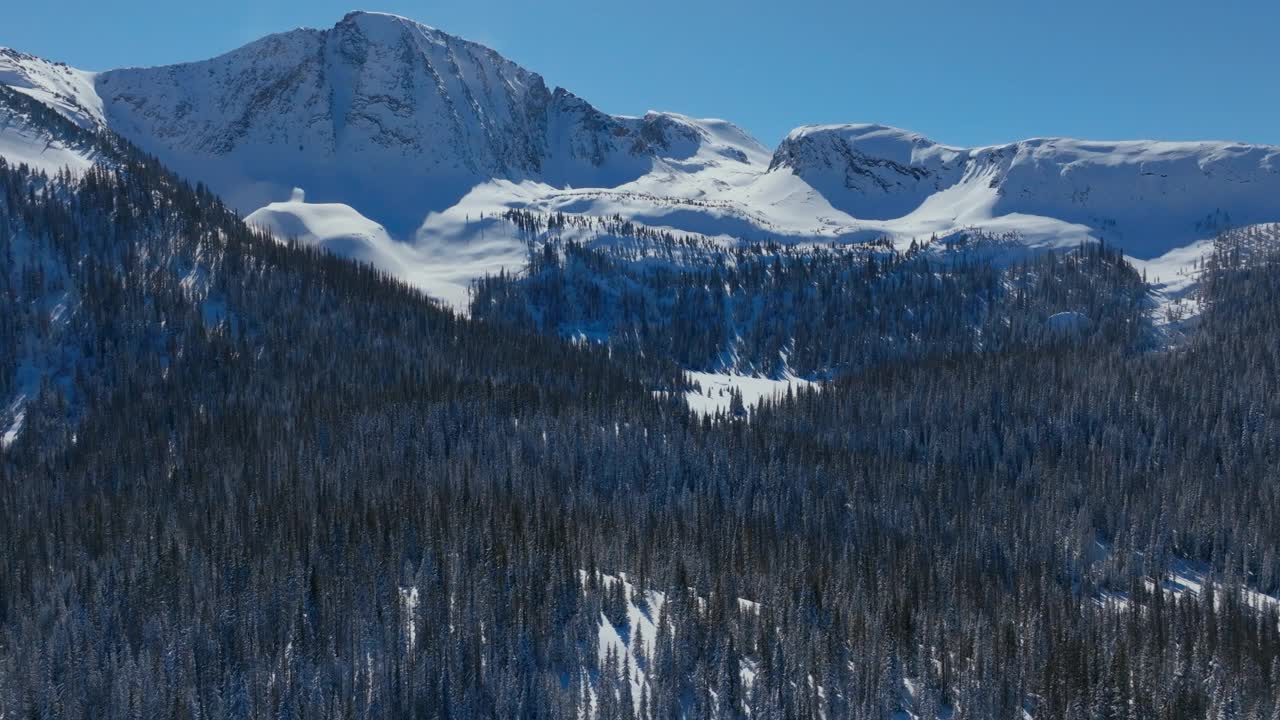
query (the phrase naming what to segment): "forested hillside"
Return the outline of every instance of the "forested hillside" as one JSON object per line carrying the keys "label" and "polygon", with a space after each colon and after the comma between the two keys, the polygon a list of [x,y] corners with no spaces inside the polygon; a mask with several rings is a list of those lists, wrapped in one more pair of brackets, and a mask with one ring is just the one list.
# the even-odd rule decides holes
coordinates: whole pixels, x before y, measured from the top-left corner
{"label": "forested hillside", "polygon": [[[569,247],[553,247],[524,284],[489,284],[501,321],[461,318],[375,270],[276,241],[247,227],[217,199],[108,136],[75,135],[76,142],[110,142],[110,158],[81,176],[50,177],[0,162],[0,374],[15,430],[0,452],[0,717],[133,718],[595,717],[604,718],[1273,718],[1280,714],[1280,483],[1280,392],[1280,254],[1226,235],[1204,269],[1200,330],[1169,351],[1147,347],[1139,277],[1107,249],[1087,249],[1001,269],[888,254],[736,257],[695,270],[696,283]],[[766,370],[784,345],[776,322],[803,322],[810,340],[787,349],[792,362],[841,364],[835,381],[759,409],[749,419],[692,416],[679,400],[682,360],[723,353],[727,329],[756,333],[739,355]],[[735,318],[704,336],[648,329],[623,298],[654,298],[696,315],[707,301]],[[562,341],[562,324],[601,321],[640,335],[634,346]],[[526,288],[565,298],[597,287],[600,301],[563,307],[558,316],[523,315]],[[717,295],[712,283],[764,293],[759,314]],[[625,283],[596,284],[598,262]],[[649,338],[685,337],[656,353]],[[1089,318],[1049,323],[1067,310]],[[922,300],[917,313],[891,305]]]}
{"label": "forested hillside", "polygon": [[482,277],[473,288],[470,314],[517,327],[530,327],[571,338],[584,337],[620,348],[671,358],[685,368],[777,376],[835,377],[892,361],[908,362],[1098,338],[1136,350],[1160,342],[1149,315],[1147,286],[1118,251],[1092,243],[1063,253],[1049,252],[1008,264],[999,263],[1000,250],[1012,240],[978,233],[945,243],[929,240],[899,253],[887,239],[853,246],[715,245],[700,239],[649,232],[620,220],[598,224],[599,230],[624,241],[592,248],[560,237],[559,230],[579,219],[512,212],[506,218],[524,229],[530,244],[529,264],[521,273]]}

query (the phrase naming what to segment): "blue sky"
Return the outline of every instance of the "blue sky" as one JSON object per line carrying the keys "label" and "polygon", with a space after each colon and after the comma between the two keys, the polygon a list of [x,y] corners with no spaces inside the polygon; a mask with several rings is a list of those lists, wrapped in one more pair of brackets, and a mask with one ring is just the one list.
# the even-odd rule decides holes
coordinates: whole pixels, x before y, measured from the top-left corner
{"label": "blue sky", "polygon": [[328,27],[354,8],[398,13],[485,44],[611,113],[638,114],[652,108],[731,119],[771,146],[797,125],[836,122],[879,122],[916,130],[944,142],[974,146],[1052,134],[1091,138],[1226,139],[1280,144],[1280,2],[1223,0],[1212,4],[1182,0],[1077,0],[1067,3],[1032,0],[929,0],[876,2],[648,0],[623,3],[598,0],[384,0],[359,7],[354,0],[172,2],[168,0],[15,2],[3,11],[0,43],[91,70],[201,59],[233,48],[262,35],[301,26]]}

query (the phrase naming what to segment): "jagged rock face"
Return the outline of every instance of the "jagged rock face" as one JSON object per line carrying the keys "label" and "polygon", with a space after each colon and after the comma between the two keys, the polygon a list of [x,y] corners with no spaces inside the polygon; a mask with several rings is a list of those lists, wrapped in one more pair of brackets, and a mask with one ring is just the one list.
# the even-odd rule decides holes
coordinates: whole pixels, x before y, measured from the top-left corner
{"label": "jagged rock face", "polygon": [[485,47],[396,16],[353,12],[328,31],[305,29],[274,35],[208,61],[158,68],[116,70],[97,75],[96,89],[104,105],[106,123],[190,176],[203,179],[245,211],[285,198],[294,185],[305,184],[312,199],[346,202],[403,232],[429,212],[447,207],[475,183],[496,178],[545,180],[558,186],[625,182],[646,172],[656,154],[692,155],[699,140],[696,129],[664,115],[616,119],[561,88],[551,92],[541,78]]}
{"label": "jagged rock face", "polygon": [[210,61],[161,68],[119,70],[102,74],[97,81],[112,126],[129,134],[156,138],[171,149],[217,157],[266,146],[291,148],[308,157],[352,158],[368,154],[409,157],[435,168],[493,174],[537,171],[544,150],[545,110],[551,96],[540,77],[505,60],[486,48],[392,16],[353,13],[328,31],[300,30],[268,37]]}
{"label": "jagged rock face", "polygon": [[601,167],[612,158],[624,155],[634,144],[627,142],[634,132],[622,120],[600,111],[581,98],[561,88],[557,88],[548,113],[549,131],[548,136],[549,174],[553,176],[553,183],[558,185],[570,182],[569,178],[584,166]]}
{"label": "jagged rock face", "polygon": [[964,169],[964,151],[937,144],[919,135],[880,125],[806,126],[792,132],[775,151],[769,167],[770,172],[790,171],[824,194],[832,205],[858,218],[889,219],[906,215],[917,207],[929,196],[957,181]]}
{"label": "jagged rock face", "polygon": [[[539,173],[546,154],[547,113],[552,97],[542,79],[484,47],[394,16],[353,12],[330,30],[299,30],[271,36],[212,60],[161,68],[117,70],[101,74],[96,80],[109,125],[186,171],[205,178],[246,208],[286,196],[289,188],[303,180],[319,180],[307,189],[319,199],[372,195],[363,189],[395,194],[412,189],[425,198],[474,177],[522,177]],[[235,186],[253,185],[247,193]]]}

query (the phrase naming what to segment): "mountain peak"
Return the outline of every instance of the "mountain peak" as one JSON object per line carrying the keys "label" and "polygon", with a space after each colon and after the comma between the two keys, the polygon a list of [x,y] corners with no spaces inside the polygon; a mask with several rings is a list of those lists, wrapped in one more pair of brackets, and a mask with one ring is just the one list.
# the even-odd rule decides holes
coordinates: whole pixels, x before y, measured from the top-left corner
{"label": "mountain peak", "polygon": [[777,149],[771,163],[771,169],[788,168],[800,175],[810,174],[817,168],[851,170],[851,176],[843,180],[847,187],[853,188],[862,185],[857,176],[868,179],[881,190],[890,190],[898,185],[897,179],[887,185],[878,177],[876,167],[888,169],[896,175],[911,176],[917,181],[926,171],[912,169],[922,165],[933,166],[949,163],[961,154],[962,150],[941,145],[918,133],[882,124],[861,123],[857,124],[834,124],[802,126],[790,132]]}
{"label": "mountain peak", "polygon": [[345,14],[339,23],[360,22],[360,21],[371,22],[406,22],[418,25],[424,24],[403,16],[379,11],[359,10],[354,10]]}
{"label": "mountain peak", "polygon": [[1070,246],[1101,236],[1131,253],[1150,258],[1199,239],[1221,225],[1275,221],[1275,193],[1280,184],[1280,149],[1221,143],[1100,142],[1047,138],[973,149],[945,145],[914,131],[877,123],[807,125],[795,129],[772,151],[732,123],[652,110],[639,117],[612,115],[483,46],[398,15],[354,10],[328,28],[274,34],[209,60],[164,67],[89,73],[0,49],[0,82],[50,105],[85,126],[116,131],[187,177],[202,181],[245,214],[289,198],[295,186],[306,188],[306,204],[342,204],[383,227],[397,240],[447,242],[476,230],[472,217],[497,217],[507,208],[629,219],[659,229],[714,237],[858,242],[883,235],[910,239],[974,228],[1019,235],[1028,246]]}
{"label": "mountain peak", "polygon": [[374,41],[383,40],[396,41],[406,31],[414,30],[431,35],[448,35],[438,29],[405,17],[388,13],[373,11],[358,10],[347,13],[332,29],[355,28]]}
{"label": "mountain peak", "polygon": [[841,123],[839,124],[821,124],[807,125],[796,128],[789,133],[788,139],[795,139],[826,134],[832,134],[855,139],[888,138],[933,144],[937,143],[916,132],[892,126],[875,123]]}

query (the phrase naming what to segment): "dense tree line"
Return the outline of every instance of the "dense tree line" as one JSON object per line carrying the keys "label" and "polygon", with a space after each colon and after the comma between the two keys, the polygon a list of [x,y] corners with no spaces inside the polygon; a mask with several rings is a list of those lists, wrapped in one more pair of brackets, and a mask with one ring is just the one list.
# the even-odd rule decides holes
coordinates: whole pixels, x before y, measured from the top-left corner
{"label": "dense tree line", "polygon": [[[0,164],[0,257],[7,259],[2,316],[5,387],[16,393],[26,366],[42,377],[16,441],[0,452],[0,716],[91,718],[637,717],[1018,718],[1268,718],[1280,715],[1280,609],[1263,595],[1280,593],[1279,459],[1280,258],[1227,237],[1205,267],[1202,328],[1173,351],[1144,352],[1125,293],[1133,278],[1106,250],[1086,250],[1004,270],[972,268],[927,293],[967,292],[973,277],[1004,284],[1000,301],[1037,317],[1059,308],[1105,307],[1086,336],[944,348],[882,363],[856,363],[820,391],[796,393],[743,419],[692,417],[678,401],[681,373],[658,352],[640,354],[456,316],[375,271],[256,234],[207,193],[127,149],[83,178],[48,178]],[[864,272],[826,257],[817,269],[800,260],[776,277]],[[740,270],[758,288],[774,278],[772,257]],[[1203,583],[1201,593],[1171,591],[1189,576]],[[880,268],[864,285],[883,287]]]}
{"label": "dense tree line", "polygon": [[[618,246],[556,239],[567,220],[553,215],[540,226],[535,217],[523,212],[510,214],[520,228],[541,228],[548,241],[533,245],[525,271],[480,279],[472,294],[471,315],[519,327],[535,327],[564,336],[605,340],[615,348],[659,354],[694,370],[733,370],[775,377],[790,371],[808,377],[839,375],[889,362],[990,352],[1060,340],[1063,334],[1104,336],[1107,342],[1125,342],[1134,347],[1155,342],[1146,307],[1146,286],[1117,250],[1090,244],[1065,253],[1044,253],[1001,267],[973,246],[993,240],[977,234],[965,246],[916,246],[898,253],[885,241],[860,246],[791,248],[771,243],[724,248],[652,231],[643,234],[625,225],[606,225],[601,232],[642,241]],[[1048,321],[1057,313],[1071,314],[1079,322],[1065,328]]]}

